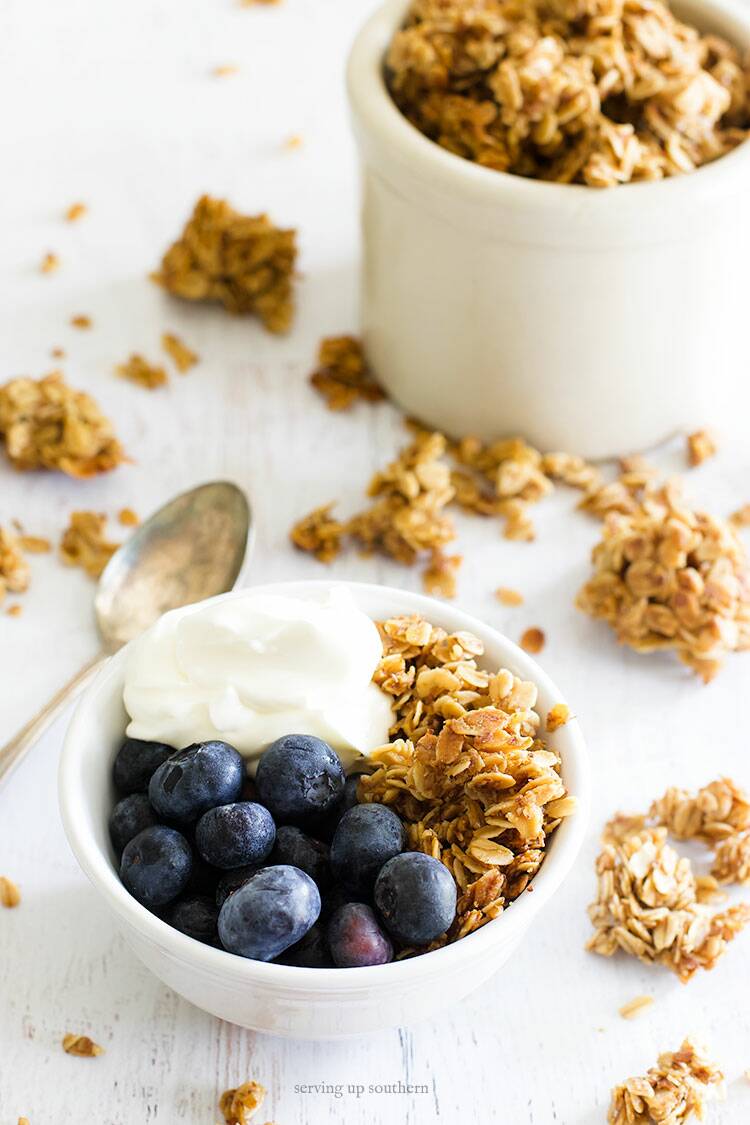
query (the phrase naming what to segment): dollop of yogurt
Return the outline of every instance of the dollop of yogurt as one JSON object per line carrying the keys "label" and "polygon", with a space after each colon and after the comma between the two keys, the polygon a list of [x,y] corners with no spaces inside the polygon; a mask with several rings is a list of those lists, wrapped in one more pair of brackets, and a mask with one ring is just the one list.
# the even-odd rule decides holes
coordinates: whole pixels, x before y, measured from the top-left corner
{"label": "dollop of yogurt", "polygon": [[358,608],[346,587],[334,587],[317,596],[300,597],[251,589],[224,600],[182,608],[166,614],[132,645],[126,662],[124,704],[130,718],[127,736],[181,747],[217,738],[232,744],[252,765],[268,744],[284,734],[301,733],[323,738],[339,753],[345,765],[387,741],[392,712],[388,698],[371,680],[383,650],[376,624]]}

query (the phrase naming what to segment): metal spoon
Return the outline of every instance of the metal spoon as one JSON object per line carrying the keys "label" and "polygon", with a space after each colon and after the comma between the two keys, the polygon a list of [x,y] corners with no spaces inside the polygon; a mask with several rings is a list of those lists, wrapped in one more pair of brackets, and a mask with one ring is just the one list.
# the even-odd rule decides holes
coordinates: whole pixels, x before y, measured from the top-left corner
{"label": "metal spoon", "polygon": [[7,776],[64,707],[94,676],[110,656],[152,624],[164,612],[231,590],[236,585],[252,545],[252,514],[246,495],[235,485],[226,481],[202,485],[174,498],[144,522],[114,554],[99,579],[94,605],[102,646],[101,651],[64,686],[31,721],[0,749],[0,781]]}

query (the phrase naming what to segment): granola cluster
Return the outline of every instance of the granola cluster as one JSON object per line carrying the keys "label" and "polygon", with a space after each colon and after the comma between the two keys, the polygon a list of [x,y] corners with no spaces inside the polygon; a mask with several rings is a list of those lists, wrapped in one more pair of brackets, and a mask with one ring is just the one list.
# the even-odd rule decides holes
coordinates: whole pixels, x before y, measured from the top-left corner
{"label": "granola cluster", "polygon": [[7,455],[16,469],[23,470],[41,468],[60,471],[74,477],[87,478],[113,469],[125,460],[125,454],[108,420],[91,397],[68,386],[58,371],[37,380],[26,377],[16,378],[0,387],[0,435],[4,438]]}
{"label": "granola cluster", "polygon": [[714,677],[727,653],[750,647],[750,577],[745,549],[731,523],[690,508],[682,498],[676,482],[660,487],[646,484],[627,512],[611,510],[605,518],[602,538],[591,553],[595,573],[577,595],[577,607],[595,618],[608,622],[616,632],[618,641],[642,653],[670,649],[707,682]]}
{"label": "granola cluster", "polygon": [[292,286],[296,256],[296,231],[277,228],[266,215],[245,216],[236,211],[225,201],[205,196],[199,199],[180,237],[165,253],[160,268],[151,278],[173,295],[189,300],[219,302],[230,312],[236,314],[254,314],[260,318],[265,328],[274,333],[281,333],[289,329],[293,314],[293,297]]}
{"label": "granola cluster", "polygon": [[460,939],[494,917],[523,892],[543,861],[547,840],[564,816],[570,815],[576,807],[561,778],[559,756],[540,736],[541,719],[534,710],[538,693],[534,684],[521,681],[504,668],[493,674],[478,665],[484,646],[475,636],[464,632],[451,635],[416,616],[394,618],[379,624],[384,653],[373,680],[393,698],[394,720],[390,733],[394,741],[370,755],[374,771],[360,779],[359,800],[391,805],[405,823],[409,847],[437,858],[450,869],[460,889],[456,919],[448,933],[430,948]]}
{"label": "granola cluster", "polygon": [[385,67],[391,93],[401,112],[423,133],[448,150],[491,169],[549,181],[607,187],[639,180],[655,180],[692,170],[732,150],[746,138],[750,117],[746,67],[737,49],[716,35],[705,35],[677,19],[663,0],[413,0],[405,26],[392,38]]}
{"label": "granola cluster", "polygon": [[120,544],[106,540],[106,533],[107,516],[91,511],[75,511],[71,514],[69,526],[63,534],[60,546],[60,556],[65,565],[81,567],[91,578],[98,578]]}
{"label": "granola cluster", "polygon": [[228,1089],[222,1094],[219,1104],[226,1125],[247,1125],[265,1100],[266,1090],[264,1086],[255,1081],[249,1081],[236,1088]]}
{"label": "granola cluster", "polygon": [[30,568],[25,558],[20,540],[13,532],[0,526],[0,603],[4,600],[7,593],[17,594],[25,592],[28,587],[30,576]]}
{"label": "granola cluster", "polygon": [[324,338],[319,345],[318,365],[310,376],[310,383],[324,398],[329,409],[333,411],[345,411],[358,401],[375,402],[384,399],[384,394],[369,368],[360,341],[352,335]]}
{"label": "granola cluster", "polygon": [[[647,963],[661,963],[673,971],[685,983],[700,968],[711,970],[730,942],[750,921],[750,904],[741,903],[713,914],[705,902],[714,897],[719,883],[744,883],[748,880],[747,845],[750,811],[747,795],[730,780],[722,777],[693,794],[673,787],[652,804],[647,816],[619,814],[604,827],[602,850],[595,864],[598,877],[597,898],[588,911],[595,931],[587,945],[588,950],[611,957],[619,948]],[[700,840],[716,850],[711,876],[696,876],[688,858],[679,856],[667,841],[670,834],[675,838]]]}
{"label": "granola cluster", "polygon": [[153,364],[148,361],[141,355],[137,353],[132,353],[126,362],[116,367],[116,374],[120,377],[147,389],[154,389],[166,385],[168,381],[167,373],[164,367]]}
{"label": "granola cluster", "polygon": [[650,1068],[645,1076],[630,1078],[613,1089],[607,1119],[608,1125],[681,1125],[692,1116],[703,1119],[705,1104],[710,1098],[723,1097],[724,1076],[716,1063],[708,1058],[704,1048],[698,1045],[691,1038],[685,1038],[677,1052],[666,1052],[659,1055],[656,1066]]}

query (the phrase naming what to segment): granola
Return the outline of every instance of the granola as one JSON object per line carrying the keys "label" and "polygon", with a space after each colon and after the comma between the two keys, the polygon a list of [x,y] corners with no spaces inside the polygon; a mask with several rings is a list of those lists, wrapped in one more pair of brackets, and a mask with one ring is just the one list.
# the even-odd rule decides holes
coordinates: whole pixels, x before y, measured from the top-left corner
{"label": "granola", "polygon": [[553,732],[567,723],[570,718],[570,711],[567,705],[563,704],[555,704],[548,712],[546,720],[546,728],[549,734]]}
{"label": "granola", "polygon": [[358,400],[374,402],[384,399],[384,394],[368,367],[360,341],[352,336],[327,337],[320,342],[317,367],[310,376],[310,383],[325,399],[329,409],[335,411],[347,410]]}
{"label": "granola", "polygon": [[430,560],[423,574],[423,583],[425,591],[430,595],[451,599],[455,597],[457,592],[457,574],[462,561],[462,555],[447,555],[439,548],[433,548],[430,556]]}
{"label": "granola", "polygon": [[0,876],[0,903],[3,907],[12,909],[18,906],[21,900],[21,896],[19,888],[11,879],[6,876]]}
{"label": "granola", "polygon": [[65,565],[82,567],[91,578],[98,578],[119,545],[106,539],[105,531],[107,520],[105,515],[89,511],[74,511],[71,515],[69,525],[62,537],[60,548],[60,556]]}
{"label": "granola", "polygon": [[652,803],[649,813],[650,820],[665,827],[674,838],[698,840],[714,845],[750,827],[750,797],[730,778],[720,778],[700,789],[694,795],[682,788],[671,787],[658,799]]}
{"label": "granola", "polygon": [[165,253],[160,269],[151,278],[174,296],[195,301],[219,301],[230,313],[258,315],[267,330],[276,333],[285,332],[291,324],[293,313],[292,283],[297,252],[295,231],[277,228],[265,214],[249,217],[234,210],[227,202],[204,195],[198,201],[179,239]]}
{"label": "granola", "polygon": [[506,587],[500,587],[495,591],[497,599],[500,603],[508,607],[516,607],[522,605],[524,600],[523,595],[518,591],[514,589]]}
{"label": "granola", "polygon": [[185,373],[193,366],[199,362],[199,355],[190,349],[178,336],[172,333],[163,333],[162,338],[162,347],[172,360],[180,373]]}
{"label": "granola", "polygon": [[93,1041],[90,1037],[73,1033],[67,1033],[64,1037],[62,1041],[63,1050],[68,1054],[80,1057],[98,1057],[104,1053],[104,1048]]}
{"label": "granola", "polygon": [[654,999],[652,996],[643,994],[636,997],[622,1006],[619,1010],[621,1017],[629,1020],[637,1017],[654,1004]]}
{"label": "granola", "polygon": [[131,527],[135,527],[139,525],[140,519],[136,512],[132,509],[128,507],[124,507],[118,513],[118,521],[122,526]]}
{"label": "granola", "polygon": [[729,884],[750,885],[750,830],[745,830],[722,839],[717,845],[711,872],[718,884]]}
{"label": "granola", "polygon": [[707,430],[701,430],[687,435],[687,454],[688,464],[692,467],[697,467],[717,453],[717,445],[712,435]]}
{"label": "granola", "polygon": [[52,252],[47,252],[44,256],[41,263],[40,269],[42,273],[47,274],[56,272],[60,266],[60,260],[58,255]]}
{"label": "granola", "polygon": [[613,1089],[607,1119],[608,1125],[680,1125],[692,1116],[703,1119],[705,1103],[711,1098],[723,1097],[724,1076],[720,1069],[692,1039],[686,1037],[677,1052],[666,1052],[659,1055],[657,1065],[649,1069],[645,1076],[630,1078]]}
{"label": "granola", "polygon": [[30,576],[30,569],[24,557],[21,541],[14,533],[0,526],[0,603],[4,600],[6,593],[24,593],[28,587]]}
{"label": "granola", "polygon": [[166,371],[163,367],[149,363],[143,356],[137,353],[132,353],[126,362],[116,367],[116,374],[120,377],[132,382],[147,389],[154,389],[167,384],[168,378]]}
{"label": "granola", "polygon": [[394,618],[379,624],[384,652],[373,681],[393,698],[394,720],[390,733],[394,741],[371,754],[372,773],[361,778],[358,799],[391,805],[405,823],[409,847],[440,859],[453,874],[459,889],[457,916],[449,932],[429,948],[457,940],[495,917],[524,891],[543,861],[547,841],[563,817],[571,814],[576,806],[560,776],[560,757],[540,738],[535,684],[521,681],[504,668],[493,674],[479,667],[484,645],[466,631],[451,635],[416,616]]}
{"label": "granola", "polygon": [[71,326],[77,329],[83,330],[87,330],[91,328],[93,323],[92,318],[86,314],[77,314],[71,317],[70,322]]}
{"label": "granola", "polygon": [[111,425],[91,397],[68,386],[58,371],[38,380],[25,377],[14,379],[0,387],[0,436],[4,437],[7,454],[15,468],[21,470],[43,468],[61,471],[74,477],[85,478],[112,470],[125,460],[124,451],[114,435]]}
{"label": "granola", "polygon": [[86,214],[88,209],[84,203],[80,202],[75,202],[69,206],[65,213],[65,219],[69,222],[76,222]]}
{"label": "granola", "polygon": [[670,649],[708,683],[718,671],[725,654],[750,647],[750,578],[745,550],[731,523],[691,508],[683,501],[676,481],[662,486],[646,483],[638,492],[631,512],[611,510],[605,517],[602,538],[592,552],[594,575],[579,592],[575,604],[591,616],[610,623],[619,642],[643,653]]}
{"label": "granola", "polygon": [[704,35],[678,20],[662,0],[506,0],[413,0],[404,27],[395,34],[386,56],[386,75],[391,94],[400,110],[418,130],[451,152],[495,170],[543,180],[603,187],[685,173],[730,151],[746,137],[750,121],[747,72],[738,50],[717,35]]}
{"label": "granola", "polygon": [[536,627],[531,627],[524,631],[520,639],[519,644],[523,649],[531,654],[538,654],[543,650],[546,640],[544,632],[540,629]]}
{"label": "granola", "polygon": [[249,1081],[236,1088],[226,1090],[220,1098],[219,1107],[224,1117],[226,1125],[246,1125],[262,1104],[265,1098],[266,1090],[259,1082]]}

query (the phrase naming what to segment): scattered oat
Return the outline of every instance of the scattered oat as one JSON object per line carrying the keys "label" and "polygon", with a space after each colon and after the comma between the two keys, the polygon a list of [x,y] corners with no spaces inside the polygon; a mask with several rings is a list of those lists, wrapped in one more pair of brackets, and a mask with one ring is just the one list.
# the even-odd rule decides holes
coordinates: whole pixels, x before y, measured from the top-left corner
{"label": "scattered oat", "polygon": [[578,593],[576,605],[591,616],[606,621],[614,628],[618,641],[642,653],[671,649],[708,683],[720,668],[725,654],[750,647],[750,577],[746,552],[734,528],[726,521],[692,509],[683,501],[676,481],[660,487],[645,484],[632,513],[610,511],[605,519],[602,539],[592,552],[594,575]]}
{"label": "scattered oat", "polygon": [[47,274],[56,272],[59,268],[61,263],[58,255],[51,252],[49,252],[44,255],[40,268],[42,273]]}
{"label": "scattered oat", "polygon": [[546,720],[546,730],[551,733],[563,726],[567,723],[570,717],[570,710],[568,706],[564,704],[555,704],[548,712]]}
{"label": "scattered oat", "polygon": [[483,644],[467,631],[451,635],[416,616],[395,618],[379,624],[384,652],[373,681],[393,698],[394,720],[389,735],[396,740],[374,752],[370,760],[375,772],[361,777],[358,799],[391,805],[405,823],[409,847],[440,859],[451,871],[459,887],[458,915],[448,934],[430,948],[456,940],[495,917],[526,889],[544,859],[546,842],[562,817],[572,814],[576,805],[560,778],[560,758],[539,735],[540,720],[535,710],[537,686],[520,680],[504,668],[493,674],[479,667]]}
{"label": "scattered oat", "polygon": [[516,607],[522,605],[524,600],[523,595],[518,591],[514,589],[505,587],[499,587],[495,592],[498,600],[504,605],[510,607]]}
{"label": "scattered oat", "polygon": [[83,314],[77,314],[71,317],[70,324],[77,329],[86,330],[91,328],[93,322],[90,316]]}
{"label": "scattered oat", "polygon": [[66,221],[71,222],[76,222],[86,214],[88,209],[84,203],[80,202],[75,202],[69,206],[65,214]]}
{"label": "scattered oat", "polygon": [[236,65],[230,64],[216,66],[212,72],[214,77],[225,77],[232,76],[238,73],[239,69]]}
{"label": "scattered oat", "polygon": [[62,537],[60,547],[60,556],[65,565],[82,567],[91,578],[98,578],[101,574],[110,558],[118,548],[119,544],[107,541],[105,534],[107,519],[105,515],[89,511],[74,511],[71,515],[69,525]]}
{"label": "scattered oat", "polygon": [[11,880],[5,876],[0,876],[0,904],[6,908],[15,908],[20,904],[21,898],[19,887]]}
{"label": "scattered oat", "polygon": [[645,1077],[630,1078],[613,1089],[607,1119],[608,1125],[680,1125],[694,1115],[703,1120],[705,1103],[710,1099],[724,1096],[724,1075],[715,1063],[708,1059],[704,1049],[687,1037],[676,1052],[667,1052],[660,1055],[656,1066],[649,1069]]}
{"label": "scattered oat", "polygon": [[172,359],[180,373],[185,373],[193,366],[199,362],[199,355],[193,351],[176,335],[169,333],[162,334],[162,346],[164,350]]}
{"label": "scattered oat", "polygon": [[223,1093],[220,1099],[219,1106],[227,1125],[247,1125],[251,1118],[260,1107],[265,1099],[266,1089],[261,1084],[254,1081],[249,1081],[234,1089],[229,1089]]}
{"label": "scattered oat", "polygon": [[347,410],[358,400],[376,402],[384,398],[384,394],[369,369],[359,340],[351,336],[324,338],[319,345],[318,366],[310,376],[311,385],[325,398],[328,408],[335,411]]}
{"label": "scattered oat", "polygon": [[64,349],[60,347],[53,347],[50,352],[52,358],[60,359],[65,358],[66,353]]}
{"label": "scattered oat", "polygon": [[537,654],[541,652],[544,647],[546,639],[543,631],[536,627],[531,627],[524,631],[520,639],[519,644],[524,650],[531,654]]}
{"label": "scattered oat", "polygon": [[128,527],[134,527],[139,525],[140,520],[136,512],[132,508],[126,507],[120,510],[118,514],[118,519],[121,525]]}
{"label": "scattered oat", "polygon": [[63,1050],[68,1054],[80,1057],[98,1057],[104,1053],[104,1048],[97,1044],[88,1036],[71,1033],[67,1033],[64,1037],[62,1041]]}
{"label": "scattered oat", "polygon": [[457,592],[457,573],[462,561],[462,555],[447,555],[439,548],[433,548],[428,565],[423,574],[423,583],[425,591],[429,594],[449,599],[454,598]]}
{"label": "scattered oat", "polygon": [[15,618],[21,616],[23,611],[23,606],[19,603],[15,603],[7,608],[6,612],[7,616]]}
{"label": "scattered oat", "polygon": [[625,1019],[632,1019],[638,1016],[648,1008],[654,1004],[654,998],[650,995],[639,995],[622,1006],[619,1010],[619,1014]]}
{"label": "scattered oat", "polygon": [[251,217],[243,216],[224,201],[205,196],[199,199],[179,239],[166,251],[159,271],[151,278],[173,295],[195,301],[219,301],[230,312],[237,314],[256,314],[270,332],[280,333],[289,329],[293,315],[292,283],[297,252],[295,231],[276,228],[266,214]]}
{"label": "scattered oat", "polygon": [[285,141],[283,146],[286,151],[295,151],[299,149],[303,146],[303,137],[299,134],[291,134]]}
{"label": "scattered oat", "polygon": [[117,375],[147,389],[154,389],[168,384],[168,377],[165,368],[150,363],[141,355],[137,353],[132,353],[126,362],[116,367]]}
{"label": "scattered oat", "polygon": [[48,538],[33,536],[23,534],[19,537],[19,541],[24,552],[30,554],[40,554],[49,553],[53,546]]}
{"label": "scattered oat", "polygon": [[386,54],[386,78],[396,105],[415,127],[449,151],[491,169],[527,177],[602,188],[638,180],[654,180],[689,171],[734,149],[748,134],[747,72],[738,49],[716,35],[704,35],[679,21],[661,0],[627,5],[587,0],[413,0],[404,25],[395,35]]}
{"label": "scattered oat", "polygon": [[124,451],[114,435],[111,425],[90,396],[68,387],[59,371],[38,380],[25,377],[15,379],[0,387],[0,436],[4,437],[7,455],[16,469],[21,470],[43,468],[61,471],[71,476],[85,478],[112,470],[125,460]]}
{"label": "scattered oat", "polygon": [[30,576],[30,570],[24,556],[20,539],[12,532],[0,526],[0,603],[8,592],[16,594],[25,592],[28,587]]}
{"label": "scattered oat", "polygon": [[690,467],[696,467],[715,455],[717,451],[716,442],[710,433],[704,429],[690,434],[687,438],[687,457]]}
{"label": "scattered oat", "polygon": [[730,515],[730,522],[737,527],[746,527],[750,526],[750,504],[745,504]]}

